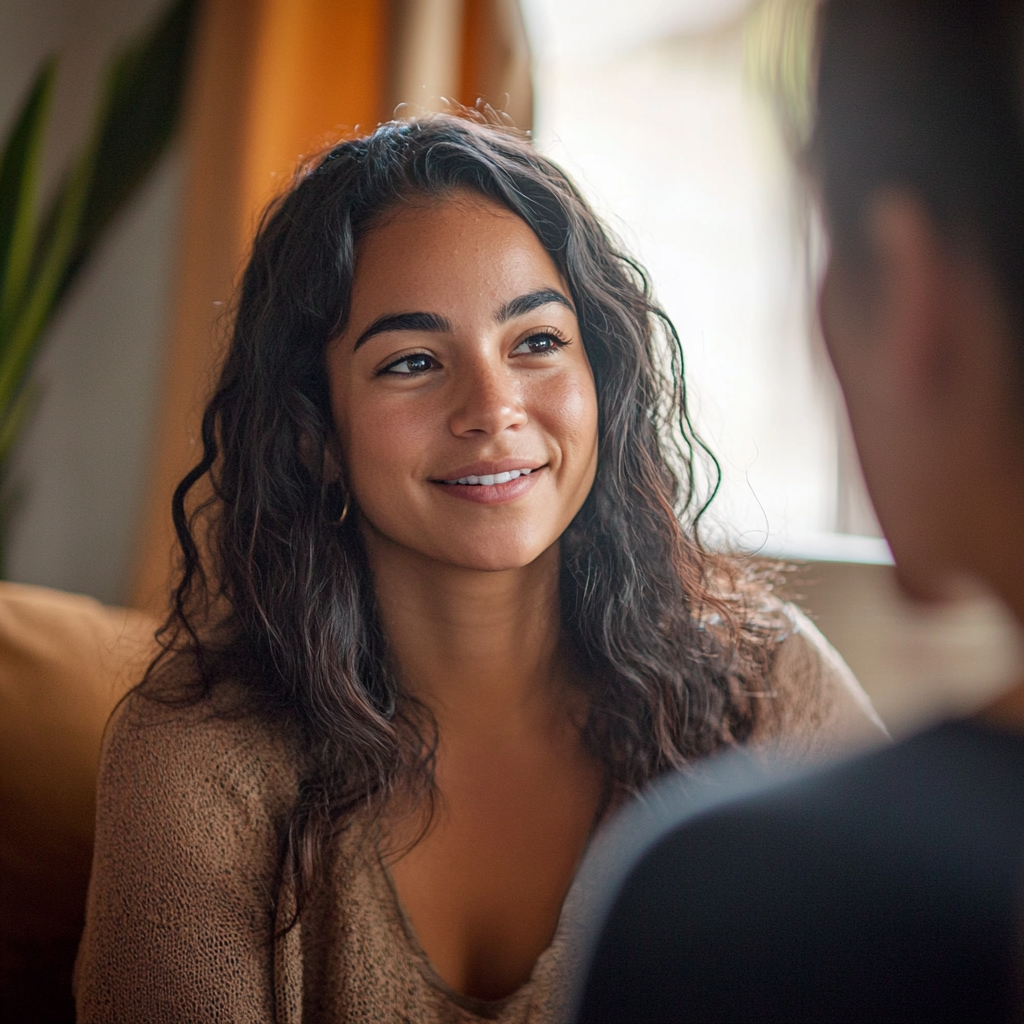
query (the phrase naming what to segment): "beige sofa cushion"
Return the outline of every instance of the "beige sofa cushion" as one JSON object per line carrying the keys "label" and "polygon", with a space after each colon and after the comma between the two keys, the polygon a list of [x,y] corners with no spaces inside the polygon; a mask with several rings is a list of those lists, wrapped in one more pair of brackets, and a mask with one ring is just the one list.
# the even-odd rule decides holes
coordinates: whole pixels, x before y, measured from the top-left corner
{"label": "beige sofa cushion", "polygon": [[84,905],[91,858],[97,767],[104,726],[117,701],[141,676],[154,651],[155,620],[143,613],[105,607],[93,599],[42,588],[0,582],[0,1020],[72,1020],[70,974],[84,917]]}

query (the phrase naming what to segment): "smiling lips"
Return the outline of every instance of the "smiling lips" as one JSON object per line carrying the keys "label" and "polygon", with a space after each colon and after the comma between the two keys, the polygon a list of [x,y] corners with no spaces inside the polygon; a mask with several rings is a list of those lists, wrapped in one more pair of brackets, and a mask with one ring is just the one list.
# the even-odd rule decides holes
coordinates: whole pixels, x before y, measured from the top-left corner
{"label": "smiling lips", "polygon": [[471,475],[454,480],[444,480],[443,483],[450,485],[491,486],[504,484],[521,476],[528,476],[533,470],[529,468],[521,468],[495,474],[477,476]]}
{"label": "smiling lips", "polygon": [[445,493],[454,497],[480,504],[500,504],[516,500],[531,490],[539,475],[538,470],[544,467],[518,467],[494,473],[478,474],[469,474],[453,479],[443,479],[435,482],[443,487]]}

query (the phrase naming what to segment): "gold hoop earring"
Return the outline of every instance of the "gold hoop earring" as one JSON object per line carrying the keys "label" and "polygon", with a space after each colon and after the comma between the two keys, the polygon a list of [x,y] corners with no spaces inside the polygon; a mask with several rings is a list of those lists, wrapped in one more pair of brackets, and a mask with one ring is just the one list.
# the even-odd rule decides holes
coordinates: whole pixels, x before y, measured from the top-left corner
{"label": "gold hoop earring", "polygon": [[335,525],[340,527],[345,521],[349,513],[350,505],[350,493],[346,492],[345,499],[342,510],[338,518],[335,522]]}

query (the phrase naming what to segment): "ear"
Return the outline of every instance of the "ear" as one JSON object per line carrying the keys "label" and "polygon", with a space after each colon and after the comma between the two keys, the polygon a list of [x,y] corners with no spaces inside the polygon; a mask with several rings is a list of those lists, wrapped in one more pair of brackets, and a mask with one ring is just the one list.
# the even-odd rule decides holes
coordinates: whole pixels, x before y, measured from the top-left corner
{"label": "ear", "polygon": [[951,248],[923,203],[904,192],[884,192],[872,201],[867,212],[867,234],[877,272],[876,338],[885,351],[884,361],[891,386],[906,399],[915,402],[943,401],[957,358],[955,339],[956,307],[959,290],[957,267]]}
{"label": "ear", "polygon": [[324,480],[331,482],[343,482],[345,477],[342,459],[341,459],[336,436],[332,434],[325,445],[324,454]]}
{"label": "ear", "polygon": [[[337,437],[333,433],[327,438],[324,448],[322,471],[323,480],[329,483],[344,481],[345,475]],[[314,445],[308,435],[304,435],[301,439],[299,445],[299,452],[300,458],[310,473],[316,473]]]}

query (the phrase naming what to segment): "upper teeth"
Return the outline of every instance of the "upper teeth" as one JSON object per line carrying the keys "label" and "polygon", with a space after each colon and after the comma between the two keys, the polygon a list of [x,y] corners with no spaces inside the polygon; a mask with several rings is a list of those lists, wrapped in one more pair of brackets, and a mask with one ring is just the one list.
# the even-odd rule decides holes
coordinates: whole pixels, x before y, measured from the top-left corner
{"label": "upper teeth", "polygon": [[528,475],[533,471],[529,467],[491,475],[473,476],[472,475],[454,480],[444,480],[445,484],[481,485],[488,486],[505,483],[515,479],[522,475]]}

